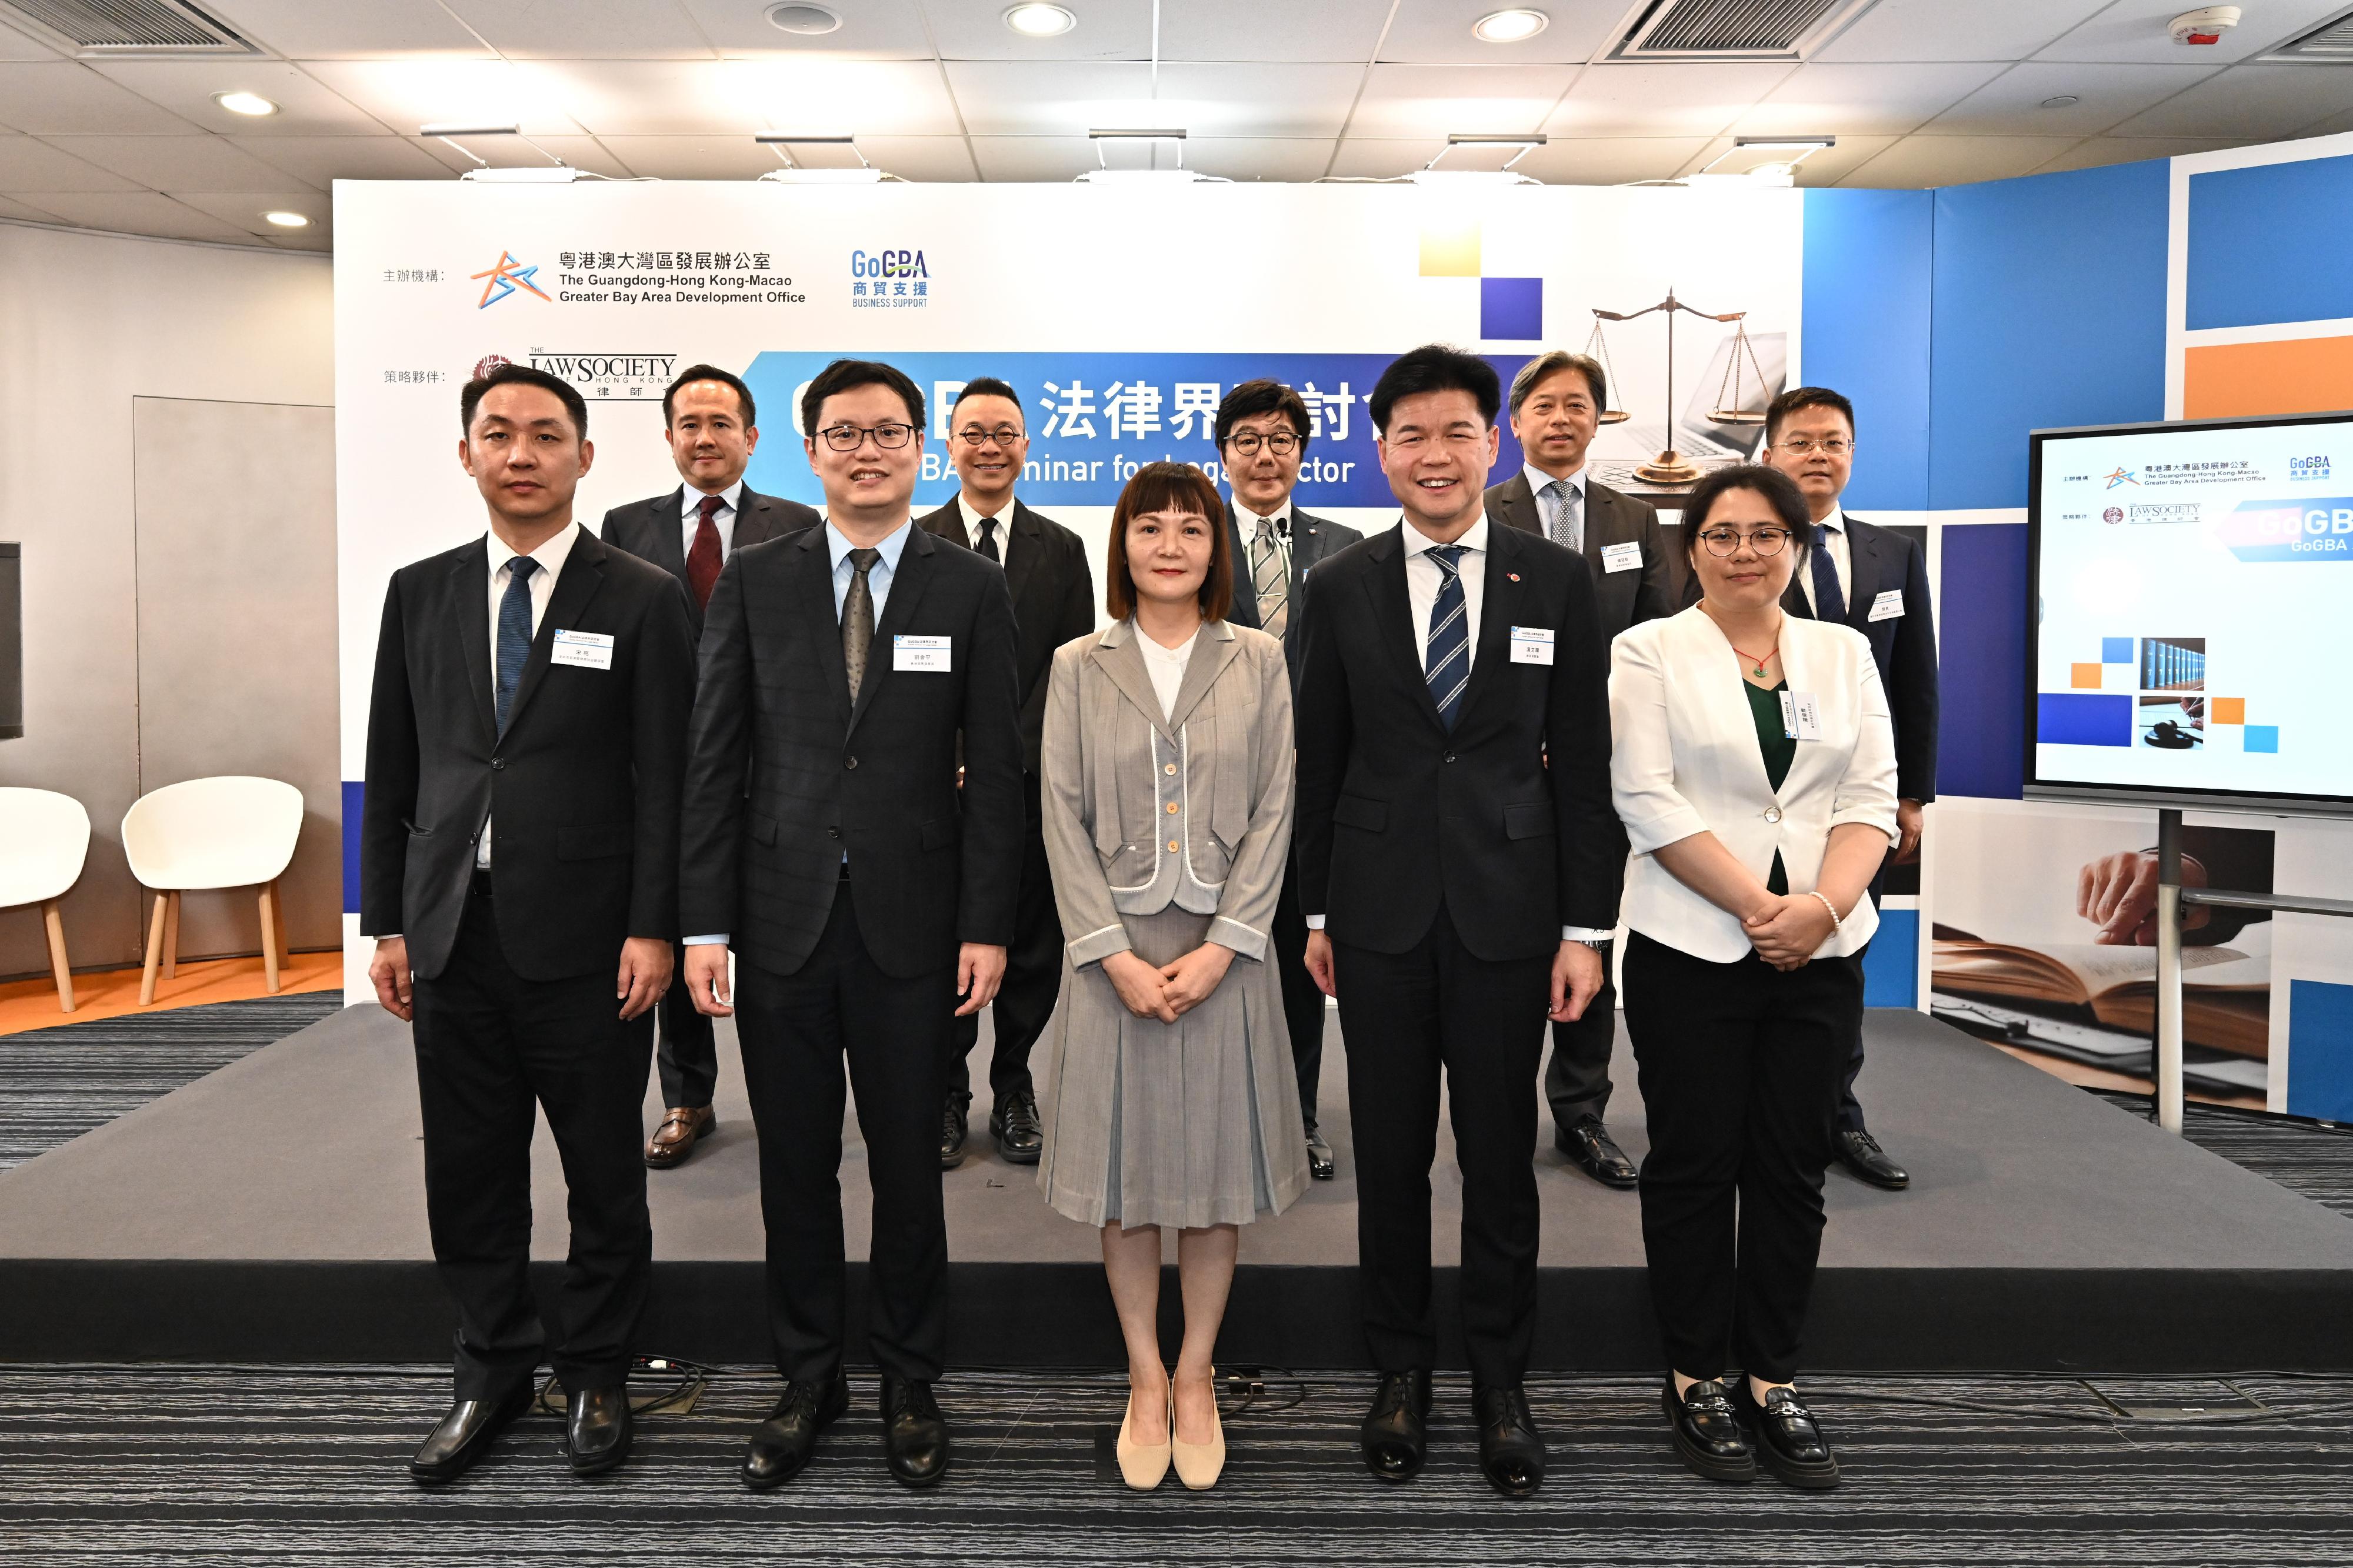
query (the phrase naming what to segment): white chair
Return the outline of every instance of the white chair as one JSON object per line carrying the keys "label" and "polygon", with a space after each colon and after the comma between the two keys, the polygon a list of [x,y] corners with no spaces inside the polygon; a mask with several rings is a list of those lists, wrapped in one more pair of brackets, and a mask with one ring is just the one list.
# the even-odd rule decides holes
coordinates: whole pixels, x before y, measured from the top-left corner
{"label": "white chair", "polygon": [[122,821],[121,840],[131,869],[141,884],[156,891],[140,1000],[142,1006],[153,1003],[160,966],[164,978],[175,977],[181,894],[185,891],[258,886],[261,940],[268,991],[279,993],[286,944],[276,882],[290,861],[301,828],[304,805],[300,790],[280,781],[251,776],[221,776],[189,781],[155,790],[134,802]]}
{"label": "white chair", "polygon": [[76,883],[83,868],[92,828],[85,808],[71,797],[46,790],[0,786],[0,909],[40,904],[61,1012],[73,1013],[75,1001],[58,900]]}

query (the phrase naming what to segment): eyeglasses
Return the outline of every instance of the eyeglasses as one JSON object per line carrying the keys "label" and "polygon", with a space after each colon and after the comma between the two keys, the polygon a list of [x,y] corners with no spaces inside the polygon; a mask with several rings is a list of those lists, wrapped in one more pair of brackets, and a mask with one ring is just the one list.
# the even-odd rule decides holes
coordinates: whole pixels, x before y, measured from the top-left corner
{"label": "eyeglasses", "polygon": [[1007,447],[1024,437],[1024,431],[1008,425],[987,430],[976,425],[963,428],[957,434],[958,437],[968,446],[978,447],[993,442],[1001,447]]}
{"label": "eyeglasses", "polygon": [[1791,537],[1791,530],[1778,525],[1767,525],[1757,528],[1745,535],[1738,530],[1728,526],[1707,528],[1697,536],[1712,554],[1721,557],[1729,557],[1738,552],[1744,539],[1757,556],[1769,556],[1781,552]]}
{"label": "eyeglasses", "polygon": [[846,453],[857,450],[866,437],[871,434],[879,448],[896,449],[906,446],[913,434],[913,426],[903,423],[885,422],[871,427],[863,427],[844,424],[828,426],[820,432],[828,446],[834,451]]}
{"label": "eyeglasses", "polygon": [[1276,431],[1264,434],[1252,430],[1240,430],[1229,434],[1226,442],[1237,453],[1245,457],[1257,455],[1262,445],[1275,456],[1287,456],[1298,449],[1301,444],[1300,437],[1291,431]]}
{"label": "eyeglasses", "polygon": [[1853,443],[1845,438],[1832,437],[1820,441],[1799,437],[1787,439],[1776,444],[1784,451],[1793,456],[1803,457],[1818,451],[1833,458],[1848,455],[1853,450]]}

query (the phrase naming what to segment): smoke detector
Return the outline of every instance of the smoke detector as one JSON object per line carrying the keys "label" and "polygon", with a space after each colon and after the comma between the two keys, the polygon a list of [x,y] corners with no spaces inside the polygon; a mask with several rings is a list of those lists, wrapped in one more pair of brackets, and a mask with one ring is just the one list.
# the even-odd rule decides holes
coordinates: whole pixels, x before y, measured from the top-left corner
{"label": "smoke detector", "polygon": [[2237,5],[2212,5],[2187,12],[2175,17],[2169,25],[2170,35],[2177,44],[2187,46],[2211,46],[2219,42],[2222,34],[2238,24],[2242,17],[2242,8]]}

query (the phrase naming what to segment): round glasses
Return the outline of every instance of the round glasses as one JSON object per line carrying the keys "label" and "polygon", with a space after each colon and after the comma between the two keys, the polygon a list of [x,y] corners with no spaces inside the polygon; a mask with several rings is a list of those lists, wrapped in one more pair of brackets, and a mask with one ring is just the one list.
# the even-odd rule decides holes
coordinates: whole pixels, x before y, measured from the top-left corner
{"label": "round glasses", "polygon": [[1787,545],[1792,535],[1788,528],[1767,524],[1744,534],[1739,530],[1727,526],[1707,528],[1699,533],[1698,538],[1713,555],[1728,558],[1737,552],[1745,537],[1754,552],[1763,557],[1779,553]]}
{"label": "round glasses", "polygon": [[1008,447],[1023,437],[1025,432],[1009,425],[1001,426],[990,430],[976,425],[965,427],[956,434],[965,444],[976,447],[993,442],[1001,447]]}
{"label": "round glasses", "polygon": [[913,433],[913,426],[903,423],[885,422],[870,427],[843,424],[829,426],[819,432],[827,444],[833,451],[847,453],[857,449],[870,434],[879,448],[895,449],[906,447]]}
{"label": "round glasses", "polygon": [[1256,455],[1262,445],[1276,456],[1287,456],[1299,448],[1302,441],[1296,434],[1286,431],[1277,431],[1262,435],[1254,429],[1231,432],[1226,442],[1236,452],[1246,457]]}

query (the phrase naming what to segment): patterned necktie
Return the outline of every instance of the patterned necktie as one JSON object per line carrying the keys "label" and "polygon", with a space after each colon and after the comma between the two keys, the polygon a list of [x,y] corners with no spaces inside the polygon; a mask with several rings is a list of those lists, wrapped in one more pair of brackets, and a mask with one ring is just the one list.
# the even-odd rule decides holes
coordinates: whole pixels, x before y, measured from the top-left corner
{"label": "patterned necktie", "polygon": [[848,557],[853,566],[853,576],[846,595],[841,624],[842,646],[849,695],[854,705],[859,696],[874,634],[874,612],[868,574],[881,556],[878,548],[851,549]]}
{"label": "patterned necktie", "polygon": [[533,635],[530,581],[540,566],[533,557],[518,555],[508,563],[510,578],[500,605],[495,656],[495,713],[498,731],[502,736],[510,716],[512,701],[529,656]]}
{"label": "patterned necktie", "polygon": [[698,610],[705,609],[722,567],[722,548],[715,520],[717,512],[725,503],[722,496],[705,495],[700,501],[700,518],[693,543],[687,558],[688,583]]}
{"label": "patterned necktie", "polygon": [[1816,616],[1821,621],[1843,624],[1847,616],[1847,607],[1830,548],[1831,533],[1826,525],[1816,523],[1814,529],[1811,570]]}
{"label": "patterned necktie", "polygon": [[1551,540],[1574,552],[1581,552],[1581,492],[1567,479],[1556,479],[1545,487],[1545,494],[1551,498],[1547,535]]}
{"label": "patterned necktie", "polygon": [[983,517],[978,523],[979,542],[976,547],[977,553],[993,562],[1002,564],[1002,556],[994,533],[997,520],[993,517]]}
{"label": "patterned necktie", "polygon": [[1278,638],[1284,635],[1287,625],[1288,567],[1271,519],[1259,519],[1252,548],[1252,576],[1261,628]]}
{"label": "patterned necktie", "polygon": [[1432,609],[1426,651],[1425,676],[1443,724],[1450,731],[1453,728],[1471,670],[1466,601],[1460,574],[1460,563],[1464,546],[1433,546],[1425,552],[1439,568],[1442,577]]}

